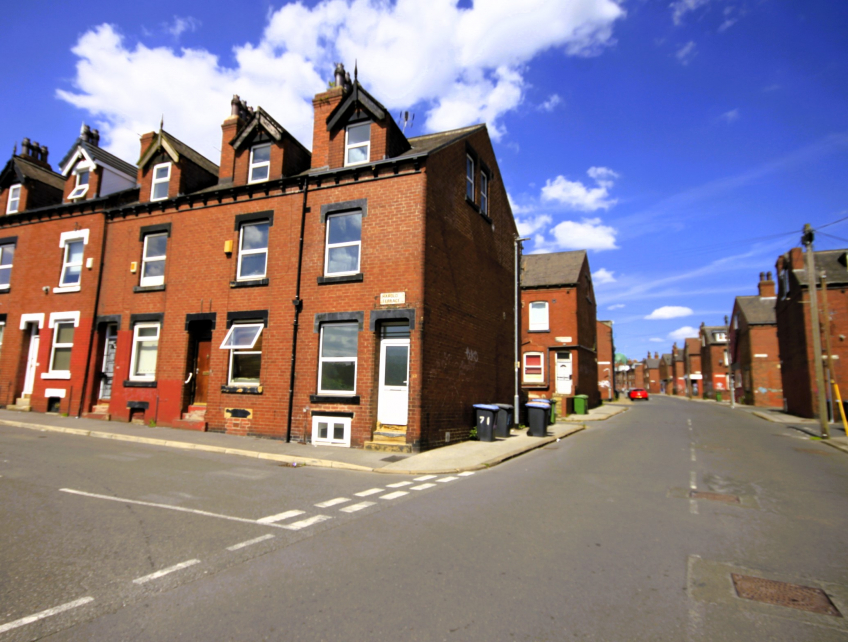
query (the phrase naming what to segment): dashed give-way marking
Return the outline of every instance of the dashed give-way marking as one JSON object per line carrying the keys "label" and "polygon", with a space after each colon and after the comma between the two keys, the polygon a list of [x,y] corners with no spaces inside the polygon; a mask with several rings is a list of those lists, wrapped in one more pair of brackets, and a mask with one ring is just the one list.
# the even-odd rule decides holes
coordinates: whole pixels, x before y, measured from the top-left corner
{"label": "dashed give-way marking", "polygon": [[458,479],[458,477],[454,476],[446,476],[448,477],[443,477],[436,480],[438,482],[443,483],[452,481]]}
{"label": "dashed give-way marking", "polygon": [[290,530],[300,530],[309,526],[331,519],[331,517],[326,515],[317,515],[300,521],[285,525],[283,527]]}
{"label": "dashed give-way marking", "polygon": [[84,605],[94,601],[94,598],[89,596],[55,607],[37,613],[2,625],[0,625],[0,634],[37,621]]}
{"label": "dashed give-way marking", "polygon": [[433,483],[424,483],[419,485],[411,487],[411,490],[415,490],[418,491],[423,490],[434,487],[437,485]]}
{"label": "dashed give-way marking", "polygon": [[359,497],[364,497],[372,495],[377,493],[384,492],[384,489],[380,488],[373,488],[368,490],[357,493],[354,494]]}
{"label": "dashed give-way marking", "polygon": [[414,479],[416,480],[414,481],[426,481],[432,479],[433,479],[438,476],[436,475],[425,475]]}
{"label": "dashed give-way marking", "polygon": [[321,508],[331,507],[333,506],[351,501],[347,498],[343,497],[339,497],[329,500],[315,504],[315,506]]}
{"label": "dashed give-way marking", "polygon": [[364,501],[359,503],[347,506],[340,509],[342,512],[351,513],[370,507],[375,505],[375,502]]}
{"label": "dashed give-way marking", "polygon": [[390,500],[398,498],[408,494],[410,494],[406,491],[396,491],[382,496],[379,498],[386,500]]}
{"label": "dashed give-way marking", "polygon": [[299,510],[290,510],[285,512],[265,517],[255,521],[261,524],[273,524],[277,522],[301,515],[305,513],[305,511]]}
{"label": "dashed give-way marking", "polygon": [[403,481],[401,482],[394,483],[392,484],[388,484],[387,487],[392,488],[398,488],[410,485],[413,483],[409,481]]}

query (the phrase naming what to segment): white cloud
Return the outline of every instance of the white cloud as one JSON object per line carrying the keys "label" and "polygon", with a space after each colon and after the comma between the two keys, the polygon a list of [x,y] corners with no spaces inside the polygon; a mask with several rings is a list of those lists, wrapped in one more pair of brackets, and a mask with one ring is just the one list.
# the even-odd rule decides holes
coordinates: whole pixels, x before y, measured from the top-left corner
{"label": "white cloud", "polygon": [[550,97],[541,104],[538,106],[539,111],[552,112],[562,101],[561,97],[557,94],[552,94]]}
{"label": "white cloud", "polygon": [[550,225],[552,221],[551,216],[543,214],[534,217],[530,217],[523,219],[516,218],[515,222],[518,229],[518,232],[521,237],[528,237]]}
{"label": "white cloud", "polygon": [[604,284],[617,282],[614,276],[614,271],[610,271],[605,268],[601,268],[591,274],[596,284]]}
{"label": "white cloud", "polygon": [[659,338],[654,338],[656,337],[648,339],[651,342],[658,343],[662,343],[666,340]]}
{"label": "white cloud", "polygon": [[658,319],[669,319],[689,316],[693,314],[693,310],[690,308],[682,306],[664,306],[654,310],[651,314],[647,315],[645,319],[653,320]]}
{"label": "white cloud", "polygon": [[521,205],[515,202],[509,193],[507,193],[508,201],[511,209],[514,215],[524,214],[532,212],[534,208],[529,205]]}
{"label": "white cloud", "polygon": [[695,338],[699,335],[699,330],[690,326],[684,326],[669,333],[667,337],[669,340],[678,341],[688,338]]}
{"label": "white cloud", "polygon": [[680,63],[687,66],[697,53],[696,49],[696,45],[694,41],[690,41],[677,50],[675,55]]}
{"label": "white cloud", "polygon": [[578,181],[570,181],[560,174],[552,182],[549,178],[541,191],[542,201],[557,201],[570,209],[591,212],[600,209],[607,210],[617,203],[617,199],[609,198],[609,192],[619,174],[608,168],[602,167],[592,167],[586,172],[596,183],[597,187],[589,187]]}
{"label": "white cloud", "polygon": [[174,16],[172,23],[165,23],[163,26],[165,32],[177,38],[185,32],[194,32],[201,26],[201,22],[197,19],[190,16],[186,17]]}
{"label": "white cloud", "polygon": [[580,222],[570,221],[564,221],[556,225],[551,231],[553,239],[547,238],[538,233],[534,238],[534,251],[553,251],[583,249],[588,250],[601,250],[618,249],[615,243],[616,229],[612,227],[603,225],[600,217],[590,219],[584,219]]}
{"label": "white cloud", "polygon": [[[311,99],[331,78],[335,60],[345,62],[350,72],[356,59],[361,83],[392,111],[418,106],[427,131],[487,122],[494,139],[504,135],[503,116],[524,100],[526,66],[539,54],[554,48],[572,56],[593,56],[614,43],[612,28],[626,14],[617,0],[527,0],[518,11],[510,0],[489,0],[464,9],[454,0],[384,2],[380,0],[324,0],[311,7],[294,1],[271,13],[259,40],[233,46],[235,64],[227,68],[208,50],[154,48],[126,43],[116,26],[104,24],[83,33],[72,50],[78,59],[72,91],[59,90],[58,96],[93,116],[108,149],[125,158],[138,157],[138,134],[154,129],[164,112],[167,129],[214,160],[218,154],[220,123],[228,113],[231,94],[240,94],[251,106],[261,105],[308,147],[311,143]],[[179,18],[168,26],[175,36],[197,27],[189,18]]]}
{"label": "white cloud", "polygon": [[625,304],[613,304],[615,305],[608,306],[607,309],[610,310],[620,309],[626,307]]}
{"label": "white cloud", "polygon": [[681,25],[683,17],[688,13],[693,11],[704,5],[708,4],[710,0],[676,0],[669,5],[672,11],[672,19],[675,25]]}
{"label": "white cloud", "polygon": [[729,124],[734,122],[739,119],[740,115],[740,109],[736,108],[722,114],[721,117],[723,120]]}

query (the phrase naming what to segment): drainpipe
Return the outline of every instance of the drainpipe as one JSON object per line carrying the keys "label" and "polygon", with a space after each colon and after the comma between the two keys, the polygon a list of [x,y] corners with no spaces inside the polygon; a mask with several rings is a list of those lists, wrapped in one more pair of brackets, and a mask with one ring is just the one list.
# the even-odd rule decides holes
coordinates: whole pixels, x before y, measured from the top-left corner
{"label": "drainpipe", "polygon": [[298,332],[299,326],[299,316],[302,310],[302,302],[300,298],[301,286],[302,264],[304,244],[305,221],[307,212],[308,177],[303,179],[303,197],[297,268],[296,291],[295,296],[292,301],[294,308],[293,333],[290,370],[290,380],[287,421],[286,436],[286,443],[291,442],[291,437],[295,380],[295,374]]}
{"label": "drainpipe", "polygon": [[530,240],[529,237],[521,238],[517,237],[514,239],[515,261],[515,273],[514,277],[515,299],[514,306],[515,310],[514,317],[514,338],[515,342],[514,351],[514,412],[513,416],[514,422],[514,426],[517,430],[519,424],[520,405],[519,388],[520,364],[520,344],[519,323],[521,307],[520,306],[520,265],[521,243],[524,241]]}

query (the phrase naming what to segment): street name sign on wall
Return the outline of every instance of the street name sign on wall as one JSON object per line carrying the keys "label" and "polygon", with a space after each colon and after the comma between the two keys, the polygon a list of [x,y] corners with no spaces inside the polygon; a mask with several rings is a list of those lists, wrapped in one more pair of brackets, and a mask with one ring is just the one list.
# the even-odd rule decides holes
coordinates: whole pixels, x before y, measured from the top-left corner
{"label": "street name sign on wall", "polygon": [[388,293],[380,293],[380,305],[398,305],[405,304],[405,292],[392,292]]}

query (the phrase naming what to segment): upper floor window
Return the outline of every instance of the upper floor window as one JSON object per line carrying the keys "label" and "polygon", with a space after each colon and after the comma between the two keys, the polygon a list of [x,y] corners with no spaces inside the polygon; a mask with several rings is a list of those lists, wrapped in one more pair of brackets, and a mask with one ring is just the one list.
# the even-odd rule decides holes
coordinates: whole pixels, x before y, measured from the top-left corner
{"label": "upper floor window", "polygon": [[361,123],[362,124],[351,125],[346,128],[345,151],[345,166],[367,163],[370,159],[370,134],[371,122]]}
{"label": "upper floor window", "polygon": [[0,290],[4,290],[9,288],[15,250],[15,244],[4,244],[0,246]]}
{"label": "upper floor window", "polygon": [[154,165],[153,170],[150,201],[164,200],[168,197],[169,185],[171,170],[171,162]]}
{"label": "upper floor window", "polygon": [[723,365],[725,366],[730,366],[729,350],[725,349],[723,352]]}
{"label": "upper floor window", "polygon": [[353,395],[355,391],[357,363],[358,333],[358,323],[342,323],[324,324],[321,328],[320,354],[318,380],[319,393]]}
{"label": "upper floor window", "polygon": [[475,167],[475,162],[471,155],[466,155],[466,197],[473,202],[475,194],[475,181],[474,177]]}
{"label": "upper floor window", "polygon": [[249,178],[249,183],[259,182],[268,180],[270,173],[270,157],[271,147],[270,143],[252,146],[250,153]]}
{"label": "upper floor window", "polygon": [[133,340],[130,371],[130,380],[143,381],[151,381],[155,380],[156,367],[160,329],[160,323],[137,323],[133,330]]}
{"label": "upper floor window", "polygon": [[488,196],[489,178],[485,171],[482,171],[480,175],[480,210],[482,214],[488,215],[489,212],[488,207]]}
{"label": "upper floor window", "polygon": [[163,285],[168,233],[162,233],[148,234],[144,238],[140,286],[144,287]]}
{"label": "upper floor window", "polygon": [[237,280],[250,280],[266,278],[267,269],[269,221],[241,224]]}
{"label": "upper floor window", "polygon": [[83,197],[87,193],[89,186],[90,173],[89,170],[82,170],[75,173],[76,185],[68,197],[71,200]]}
{"label": "upper floor window", "polygon": [[360,270],[361,230],[362,216],[361,212],[339,214],[327,216],[327,229],[325,263],[325,275],[331,275],[335,276],[357,274]]}
{"label": "upper floor window", "polygon": [[549,319],[548,302],[543,301],[541,302],[531,302],[529,310],[529,325],[528,330],[533,331],[549,331]]}
{"label": "upper floor window", "polygon": [[83,263],[84,243],[84,239],[78,239],[65,242],[63,264],[60,279],[59,287],[80,286],[81,271]]}
{"label": "upper floor window", "polygon": [[715,341],[723,342],[727,340],[727,337],[725,332],[717,332],[713,334],[713,337]]}
{"label": "upper floor window", "polygon": [[264,328],[263,323],[244,323],[232,325],[220,347],[230,351],[228,385],[235,386],[260,386],[260,378],[262,343],[261,335]]}
{"label": "upper floor window", "polygon": [[7,210],[7,214],[17,213],[19,211],[21,188],[21,184],[17,184],[10,187],[8,194]]}
{"label": "upper floor window", "polygon": [[523,373],[523,381],[526,383],[544,383],[544,357],[543,353],[537,352],[528,352],[523,355],[524,362]]}

